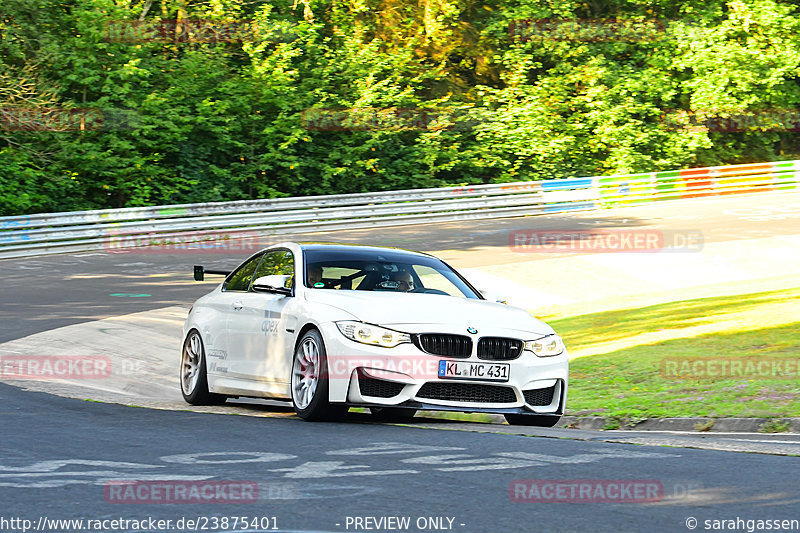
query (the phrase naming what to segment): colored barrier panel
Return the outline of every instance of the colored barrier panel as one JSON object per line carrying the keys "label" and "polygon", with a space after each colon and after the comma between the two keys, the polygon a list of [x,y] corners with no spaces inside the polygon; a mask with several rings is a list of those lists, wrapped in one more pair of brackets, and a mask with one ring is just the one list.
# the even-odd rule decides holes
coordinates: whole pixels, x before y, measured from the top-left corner
{"label": "colored barrier panel", "polygon": [[[791,162],[782,162],[772,163],[772,169],[776,177],[776,182],[780,182],[775,185],[775,190],[795,190],[800,189],[800,162],[796,161]],[[792,179],[788,180],[787,181],[786,174],[792,175]]]}
{"label": "colored barrier panel", "polygon": [[593,182],[592,178],[576,178],[578,179],[557,180],[541,182],[542,197],[545,204],[544,211],[550,213],[577,210],[591,209],[595,207],[596,197],[596,192],[593,186]]}
{"label": "colored barrier panel", "polygon": [[685,188],[685,183],[680,178],[680,171],[662,171],[654,173],[656,199],[671,199],[679,197],[682,195]]}
{"label": "colored barrier panel", "polygon": [[[718,194],[725,195],[746,193],[773,190],[775,189],[771,184],[767,185],[763,184],[765,180],[771,181],[772,164],[758,164],[741,167],[737,167],[733,170],[734,176],[728,176],[729,172],[728,167],[724,167],[718,170],[719,176],[717,179]],[[744,172],[753,173],[748,175],[740,175]]]}
{"label": "colored barrier panel", "polygon": [[642,195],[648,195],[653,191],[652,173],[637,174],[596,178],[603,208],[604,207],[610,207],[635,204],[643,202]]}
{"label": "colored barrier panel", "polygon": [[685,191],[682,198],[693,198],[709,196],[714,194],[713,190],[714,182],[712,178],[714,173],[712,168],[697,169],[683,170],[679,172],[680,177],[685,185]]}

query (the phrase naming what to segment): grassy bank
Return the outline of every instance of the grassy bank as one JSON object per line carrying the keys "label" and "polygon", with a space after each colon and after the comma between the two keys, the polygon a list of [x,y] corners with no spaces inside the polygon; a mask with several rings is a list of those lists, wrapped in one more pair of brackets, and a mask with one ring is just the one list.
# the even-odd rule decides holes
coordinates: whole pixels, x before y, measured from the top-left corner
{"label": "grassy bank", "polygon": [[[656,417],[800,417],[800,382],[797,371],[800,354],[800,288],[790,290],[690,300],[647,307],[547,320],[564,338],[574,359],[571,363],[568,414],[605,416],[631,420]],[[733,372],[722,367],[722,363],[739,365]],[[757,364],[767,361],[768,367]]]}

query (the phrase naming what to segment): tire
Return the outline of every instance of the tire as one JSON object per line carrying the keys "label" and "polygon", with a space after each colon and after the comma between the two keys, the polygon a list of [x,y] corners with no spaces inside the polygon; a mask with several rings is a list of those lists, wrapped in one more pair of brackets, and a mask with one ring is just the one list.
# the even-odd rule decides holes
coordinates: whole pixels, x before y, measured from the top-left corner
{"label": "tire", "polygon": [[225,403],[227,396],[219,394],[210,393],[208,389],[206,364],[203,340],[198,331],[193,329],[188,334],[185,340],[182,351],[180,377],[181,391],[185,401],[192,405],[216,405]]}
{"label": "tire", "polygon": [[416,409],[412,409],[389,407],[371,407],[370,410],[372,416],[375,420],[383,422],[402,422],[409,421],[413,418],[417,411]]}
{"label": "tire", "polygon": [[542,427],[552,427],[557,424],[561,417],[557,415],[504,414],[505,418],[509,425],[535,426]]}
{"label": "tire", "polygon": [[331,405],[329,401],[329,384],[327,356],[323,340],[318,330],[312,328],[303,335],[297,345],[293,359],[290,381],[291,385],[291,400],[296,413],[301,418],[308,421],[335,420],[342,417],[348,410],[346,406]]}

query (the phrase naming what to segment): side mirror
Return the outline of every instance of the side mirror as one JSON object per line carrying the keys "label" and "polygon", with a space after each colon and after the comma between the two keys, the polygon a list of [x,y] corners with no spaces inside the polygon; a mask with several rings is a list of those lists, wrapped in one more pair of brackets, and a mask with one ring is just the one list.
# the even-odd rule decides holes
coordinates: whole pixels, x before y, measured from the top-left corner
{"label": "side mirror", "polygon": [[292,276],[288,275],[270,275],[257,278],[253,283],[253,291],[272,293],[288,296],[292,296],[292,288],[285,286],[291,283]]}
{"label": "side mirror", "polygon": [[194,265],[194,277],[195,281],[204,281],[204,274],[211,274],[227,276],[232,272],[228,271],[214,270],[206,269],[200,265]]}

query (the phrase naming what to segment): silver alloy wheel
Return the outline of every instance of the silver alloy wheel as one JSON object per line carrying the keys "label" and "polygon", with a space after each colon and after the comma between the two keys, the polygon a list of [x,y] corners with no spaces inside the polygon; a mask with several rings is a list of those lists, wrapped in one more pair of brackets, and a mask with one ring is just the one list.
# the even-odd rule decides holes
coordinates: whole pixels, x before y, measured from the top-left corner
{"label": "silver alloy wheel", "polygon": [[181,384],[184,394],[191,395],[195,389],[200,375],[200,368],[203,348],[199,333],[193,331],[184,345],[182,357]]}
{"label": "silver alloy wheel", "polygon": [[294,402],[300,410],[307,409],[314,397],[320,378],[319,374],[321,357],[319,347],[313,338],[307,336],[297,348],[293,364],[292,375],[292,390]]}

